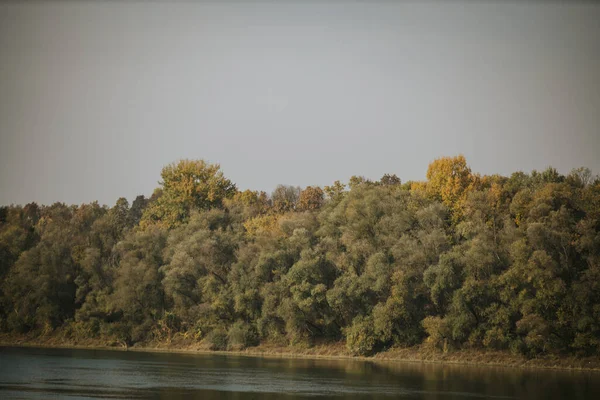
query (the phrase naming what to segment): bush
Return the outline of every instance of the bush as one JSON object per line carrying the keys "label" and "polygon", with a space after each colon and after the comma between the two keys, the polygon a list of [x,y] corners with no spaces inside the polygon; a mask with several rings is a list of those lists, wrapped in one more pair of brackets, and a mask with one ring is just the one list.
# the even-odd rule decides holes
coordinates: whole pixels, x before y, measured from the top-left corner
{"label": "bush", "polygon": [[376,344],[377,344],[377,339],[374,331],[372,318],[359,316],[354,319],[351,327],[346,329],[346,346],[349,351],[355,355],[360,355],[364,356],[372,354]]}
{"label": "bush", "polygon": [[236,350],[240,350],[244,349],[248,347],[255,346],[259,343],[257,330],[253,325],[246,323],[242,321],[238,321],[230,327],[227,336],[228,343],[229,345],[229,349]]}
{"label": "bush", "polygon": [[534,314],[524,315],[516,324],[517,332],[521,337],[527,349],[527,355],[533,356],[547,351],[552,344],[550,338],[550,329],[548,324],[541,316]]}
{"label": "bush", "polygon": [[269,341],[277,344],[283,346],[287,345],[288,341],[285,334],[285,323],[278,317],[268,316],[258,318],[257,323],[257,327],[260,339],[264,340],[265,339]]}
{"label": "bush", "polygon": [[228,335],[224,330],[220,329],[215,329],[208,334],[206,339],[209,345],[209,350],[226,350],[228,346]]}
{"label": "bush", "polygon": [[87,321],[77,321],[69,320],[65,322],[65,327],[63,333],[65,337],[72,339],[81,339],[94,338],[98,336],[100,329],[100,322],[96,319],[91,319]]}
{"label": "bush", "polygon": [[489,330],[485,333],[485,336],[483,341],[483,345],[490,348],[499,349],[506,349],[509,343],[509,338],[506,332],[499,328],[496,327]]}
{"label": "bush", "polygon": [[437,348],[447,351],[448,339],[450,335],[449,328],[446,321],[439,317],[427,316],[421,323],[423,327],[428,334],[427,343]]}
{"label": "bush", "polygon": [[123,344],[127,347],[133,345],[134,341],[133,342],[132,338],[131,326],[125,322],[119,321],[108,325],[107,331],[109,335],[114,337],[119,343]]}

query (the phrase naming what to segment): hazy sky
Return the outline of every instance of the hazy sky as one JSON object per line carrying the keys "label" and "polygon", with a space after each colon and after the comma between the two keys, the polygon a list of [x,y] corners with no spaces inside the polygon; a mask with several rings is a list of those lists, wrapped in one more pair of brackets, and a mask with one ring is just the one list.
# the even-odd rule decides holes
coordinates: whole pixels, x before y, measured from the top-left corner
{"label": "hazy sky", "polygon": [[350,1],[202,2],[33,2],[0,4],[0,204],[62,201],[73,204],[98,200],[111,206],[119,196],[151,195],[163,165],[182,158],[201,158],[220,163],[225,174],[240,187],[270,191],[278,184],[323,185],[359,174],[376,180],[385,173],[395,173],[404,180],[424,178],[428,163],[438,156],[464,154],[474,172],[508,174],[553,166],[563,173],[582,165],[600,173],[600,3],[478,1],[433,3]]}

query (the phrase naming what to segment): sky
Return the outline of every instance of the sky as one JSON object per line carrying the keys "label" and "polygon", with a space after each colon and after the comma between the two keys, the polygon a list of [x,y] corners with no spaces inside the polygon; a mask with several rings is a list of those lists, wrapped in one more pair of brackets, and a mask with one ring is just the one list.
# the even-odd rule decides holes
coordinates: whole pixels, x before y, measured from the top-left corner
{"label": "sky", "polygon": [[424,179],[428,164],[437,157],[464,154],[473,171],[483,174],[541,170],[551,165],[563,173],[583,165],[600,174],[600,2],[448,1],[444,2],[374,1],[287,1],[162,2],[158,1],[0,2],[0,204],[100,202],[112,206],[118,197],[149,196],[159,183],[161,167],[183,158],[201,159],[220,164],[225,175],[243,189],[272,191],[277,184],[324,185],[356,175],[378,180],[384,173],[396,173],[403,181]]}

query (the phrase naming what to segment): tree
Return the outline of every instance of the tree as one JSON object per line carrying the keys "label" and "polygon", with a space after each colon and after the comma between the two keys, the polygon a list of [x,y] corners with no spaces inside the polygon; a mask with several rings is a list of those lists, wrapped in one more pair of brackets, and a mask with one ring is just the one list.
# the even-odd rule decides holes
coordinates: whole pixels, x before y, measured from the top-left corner
{"label": "tree", "polygon": [[8,322],[13,329],[20,331],[40,329],[48,332],[59,326],[67,319],[73,317],[75,311],[76,279],[79,268],[78,261],[87,240],[85,232],[102,211],[96,204],[84,205],[78,208],[66,206],[60,202],[41,210],[41,216],[36,225],[36,230],[40,236],[39,242],[33,247],[22,253],[9,273],[5,283],[5,292],[13,302],[12,311],[8,316]]}
{"label": "tree", "polygon": [[534,186],[539,186],[543,185],[547,183],[560,183],[564,181],[565,177],[559,173],[554,167],[549,167],[540,173],[534,169],[531,174],[531,179]]}
{"label": "tree", "polygon": [[319,209],[323,205],[324,199],[324,192],[320,187],[316,186],[316,187],[309,186],[302,190],[298,200],[298,204],[297,209],[300,211],[311,211]]}
{"label": "tree", "polygon": [[600,349],[600,182],[586,169],[577,169],[565,177],[552,168],[529,174],[518,172],[508,176],[472,174],[462,156],[435,160],[428,169],[428,182],[402,182],[394,175],[385,175],[376,183],[356,176],[350,179],[350,191],[338,181],[323,190],[279,185],[270,200],[265,192],[236,190],[215,165],[186,161],[165,167],[162,182],[149,199],[139,195],[131,205],[122,197],[110,208],[96,202],[74,206],[62,204],[0,207],[0,331],[63,335],[65,339],[94,338],[131,344],[140,341],[165,342],[179,334],[188,340],[202,340],[212,348],[244,348],[265,339],[282,345],[344,340],[350,352],[366,355],[394,346],[413,346],[425,341],[444,352],[463,347],[508,350],[532,357],[540,353],[595,355]]}
{"label": "tree", "polygon": [[264,191],[258,192],[259,191],[244,190],[236,193],[231,199],[227,199],[224,204],[227,209],[234,213],[240,214],[244,220],[266,214],[270,210],[271,205],[267,195]]}
{"label": "tree", "polygon": [[128,220],[128,226],[133,227],[138,225],[142,217],[144,211],[148,204],[149,200],[143,195],[138,195],[133,202],[129,211]]}
{"label": "tree", "polygon": [[454,210],[458,214],[460,210],[460,201],[464,198],[465,192],[474,185],[476,180],[467,164],[464,156],[460,155],[456,157],[445,157],[439,158],[430,163],[427,172],[427,191],[436,198],[441,200],[447,206]]}
{"label": "tree", "polygon": [[364,184],[371,184],[372,182],[368,179],[362,176],[357,176],[355,175],[350,177],[348,185],[351,190],[355,188]]}
{"label": "tree", "polygon": [[[214,321],[231,314],[231,299],[228,292],[228,276],[232,266],[236,261],[236,250],[241,243],[240,232],[232,229],[227,213],[221,210],[211,210],[193,215],[189,223],[170,232],[165,258],[166,264],[160,269],[164,276],[162,284],[175,313],[180,316],[188,326],[201,322],[206,326],[214,325]],[[203,307],[209,311],[203,313]]]}
{"label": "tree", "polygon": [[177,226],[188,221],[192,210],[204,210],[222,207],[223,200],[234,196],[237,191],[236,186],[229,179],[225,178],[218,164],[210,164],[202,160],[182,160],[177,163],[173,163],[164,167],[161,173],[161,194],[144,212],[140,223],[144,228],[155,223],[169,228]]}
{"label": "tree", "polygon": [[388,186],[401,185],[402,183],[400,179],[397,175],[393,174],[390,174],[392,175],[385,173],[382,177],[379,182],[381,185]]}
{"label": "tree", "polygon": [[271,198],[274,211],[278,213],[284,213],[282,212],[292,211],[296,208],[298,200],[300,195],[301,189],[298,187],[282,185],[278,185],[271,195]]}
{"label": "tree", "polygon": [[159,268],[163,265],[163,253],[166,243],[166,232],[158,227],[150,227],[144,231],[133,232],[117,246],[120,262],[115,274],[114,289],[108,301],[113,313],[122,316],[115,323],[114,330],[118,332],[118,337],[128,345],[148,337],[154,324],[160,319],[164,310],[164,295],[161,283],[163,276]]}
{"label": "tree", "polygon": [[581,167],[572,170],[570,174],[567,176],[566,181],[570,183],[571,185],[579,187],[584,188],[592,184],[595,178],[592,174],[591,170],[589,168]]}
{"label": "tree", "polygon": [[344,192],[346,185],[342,184],[339,180],[337,180],[330,186],[325,186],[324,188],[324,192],[330,200],[335,201],[341,200],[344,194]]}

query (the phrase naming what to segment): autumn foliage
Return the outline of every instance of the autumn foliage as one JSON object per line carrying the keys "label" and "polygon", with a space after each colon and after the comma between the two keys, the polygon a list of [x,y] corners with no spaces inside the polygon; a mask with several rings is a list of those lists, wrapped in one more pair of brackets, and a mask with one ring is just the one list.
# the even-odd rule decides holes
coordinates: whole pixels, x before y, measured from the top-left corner
{"label": "autumn foliage", "polygon": [[64,334],[74,338],[110,338],[129,345],[146,341],[169,341],[176,334],[216,349],[238,349],[264,342],[306,346],[325,341],[344,341],[350,352],[366,355],[395,346],[423,345],[449,352],[457,348],[498,349],[533,356],[544,353],[581,355],[600,353],[600,180],[582,167],[565,176],[551,168],[538,172],[483,176],[473,173],[463,156],[438,158],[429,165],[425,181],[404,183],[395,175],[387,174],[377,181],[358,176],[322,188],[279,185],[271,194],[249,190],[241,191],[224,175],[218,165],[188,159],[164,167],[158,188],[150,198],[139,196],[131,203],[121,197],[112,208],[95,203],[72,206],[61,204],[0,207],[0,331],[38,335]]}

